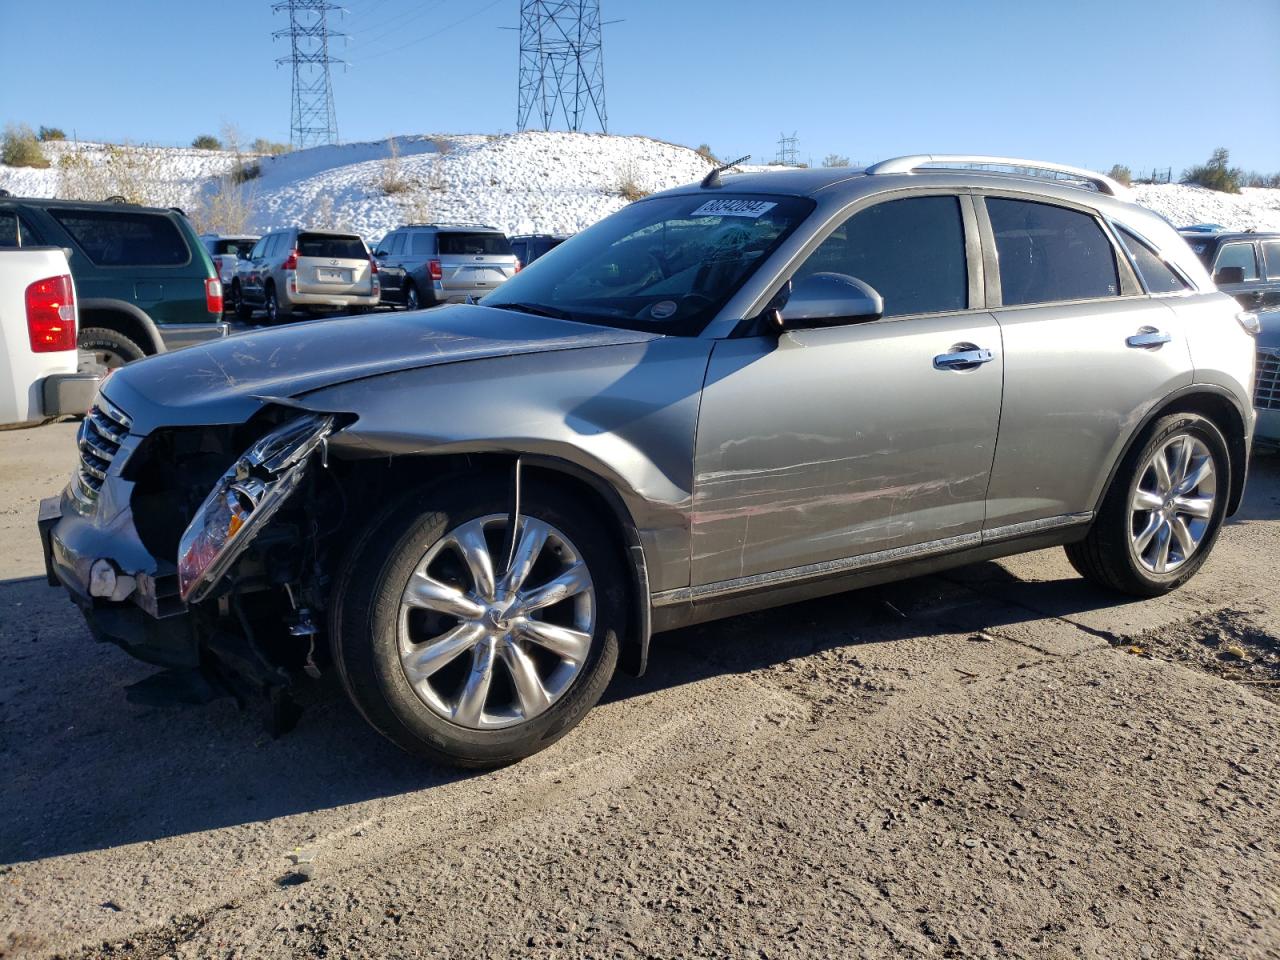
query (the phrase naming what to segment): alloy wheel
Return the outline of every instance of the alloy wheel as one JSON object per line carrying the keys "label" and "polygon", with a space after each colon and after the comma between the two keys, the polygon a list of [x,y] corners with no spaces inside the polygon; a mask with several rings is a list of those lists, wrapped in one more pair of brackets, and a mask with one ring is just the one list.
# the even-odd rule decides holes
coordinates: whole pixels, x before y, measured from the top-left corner
{"label": "alloy wheel", "polygon": [[1149,573],[1166,574],[1176,570],[1196,553],[1211,525],[1217,494],[1214,460],[1205,442],[1189,434],[1178,434],[1165,441],[1152,455],[1143,468],[1132,496],[1130,508],[1130,539],[1133,552],[1140,565]]}
{"label": "alloy wheel", "polygon": [[563,532],[534,517],[520,517],[509,565],[505,561],[507,516],[489,515],[459,525],[425,552],[402,593],[398,623],[398,650],[404,675],[419,698],[436,714],[460,726],[481,730],[514,726],[542,714],[567,691],[586,663],[595,628],[596,600],[592,577],[579,551]]}
{"label": "alloy wheel", "polygon": [[406,293],[406,307],[410,310],[415,310],[419,309],[419,299],[416,287],[410,285]]}

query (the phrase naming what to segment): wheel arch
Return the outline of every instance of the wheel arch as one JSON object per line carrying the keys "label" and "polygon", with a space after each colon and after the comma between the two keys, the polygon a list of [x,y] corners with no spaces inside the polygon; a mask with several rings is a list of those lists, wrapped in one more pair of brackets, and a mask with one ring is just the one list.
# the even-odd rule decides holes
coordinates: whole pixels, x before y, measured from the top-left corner
{"label": "wheel arch", "polygon": [[166,352],[164,342],[154,321],[144,312],[135,305],[121,300],[106,298],[87,298],[79,302],[80,329],[98,327],[114,330],[134,341],[149,355]]}
{"label": "wheel arch", "polygon": [[596,507],[596,512],[608,521],[617,546],[623,553],[628,576],[628,590],[632,601],[627,634],[621,638],[619,666],[631,676],[641,676],[646,670],[651,629],[650,581],[647,562],[638,526],[624,498],[610,481],[599,473],[563,458],[546,454],[494,451],[490,452],[398,454],[387,458],[349,460],[353,472],[351,482],[361,484],[365,469],[390,469],[396,483],[410,484],[420,480],[425,488],[444,486],[480,476],[496,475],[511,479],[517,457],[521,465],[522,485],[540,477],[571,484]]}
{"label": "wheel arch", "polygon": [[1175,413],[1196,413],[1206,417],[1217,425],[1226,440],[1230,459],[1230,488],[1226,514],[1228,518],[1237,511],[1243,498],[1247,469],[1248,453],[1245,428],[1246,419],[1235,398],[1224,388],[1211,384],[1192,384],[1169,395],[1151,409],[1130,435],[1119,456],[1115,459],[1095,506],[1095,512],[1099,509],[1121,466],[1140,443],[1153,423],[1161,417]]}

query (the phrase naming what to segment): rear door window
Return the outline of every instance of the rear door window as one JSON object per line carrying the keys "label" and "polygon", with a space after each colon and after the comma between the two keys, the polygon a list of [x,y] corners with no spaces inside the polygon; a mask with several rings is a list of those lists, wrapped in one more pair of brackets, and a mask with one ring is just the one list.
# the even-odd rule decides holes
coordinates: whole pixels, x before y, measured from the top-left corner
{"label": "rear door window", "polygon": [[1268,278],[1272,280],[1280,280],[1280,241],[1263,242],[1262,247]]}
{"label": "rear door window", "polygon": [[14,248],[19,246],[18,219],[12,211],[0,211],[0,248]]}
{"label": "rear door window", "polygon": [[1007,306],[1113,297],[1119,295],[1119,282],[1114,248],[1097,220],[1091,215],[1045,203],[999,198],[986,198],[986,204],[996,241],[1003,303]]}
{"label": "rear door window", "polygon": [[384,240],[384,248],[390,255],[397,256],[402,254],[405,246],[406,236],[402,233],[396,233],[391,236],[389,246]]}
{"label": "rear door window", "polygon": [[953,196],[931,196],[888,201],[858,212],[833,232],[809,257],[793,277],[793,282],[818,272],[844,273],[868,283],[884,298],[884,317],[963,310],[967,307],[968,289],[964,228],[958,199]]}
{"label": "rear door window", "polygon": [[512,255],[511,245],[504,234],[494,233],[442,232],[437,235],[440,255],[485,255],[508,256]]}
{"label": "rear door window", "polygon": [[363,242],[358,236],[347,236],[303,233],[298,236],[297,252],[300,257],[310,257],[336,259],[368,259]]}
{"label": "rear door window", "polygon": [[49,212],[71,236],[89,259],[97,266],[173,266],[187,263],[191,257],[186,243],[178,229],[167,216],[128,211],[50,208]]}
{"label": "rear door window", "polygon": [[415,256],[429,256],[435,253],[432,234],[423,232],[412,234],[412,244],[410,253]]}
{"label": "rear door window", "polygon": [[1243,281],[1256,281],[1259,277],[1254,247],[1251,242],[1231,242],[1223,245],[1218,252],[1213,269],[1215,273],[1225,268],[1240,267],[1243,271]]}
{"label": "rear door window", "polygon": [[1120,228],[1119,233],[1122,243],[1133,258],[1148,293],[1152,294],[1175,293],[1188,289],[1188,284],[1175,272],[1146,244],[1128,231]]}

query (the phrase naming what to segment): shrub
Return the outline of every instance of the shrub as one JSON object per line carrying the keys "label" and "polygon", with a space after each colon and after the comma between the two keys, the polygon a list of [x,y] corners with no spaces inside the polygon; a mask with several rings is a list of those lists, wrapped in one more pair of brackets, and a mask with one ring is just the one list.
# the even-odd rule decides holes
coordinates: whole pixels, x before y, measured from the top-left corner
{"label": "shrub", "polygon": [[388,155],[383,162],[383,169],[380,185],[385,195],[393,195],[406,192],[410,189],[410,184],[404,177],[401,169],[399,145],[394,137],[389,137],[387,141]]}
{"label": "shrub", "polygon": [[203,197],[191,214],[191,218],[199,233],[243,234],[247,232],[253,208],[253,193],[230,175],[218,182],[215,189]]}
{"label": "shrub", "polygon": [[1229,168],[1229,151],[1220,147],[1215,150],[1206,164],[1194,166],[1183,172],[1182,182],[1206,187],[1213,190],[1230,193],[1239,193],[1244,174],[1241,168]]}
{"label": "shrub", "polygon": [[261,176],[261,166],[257,163],[245,163],[239,159],[228,175],[230,182],[237,185],[243,184],[249,181],[256,179]]}
{"label": "shrub", "polygon": [[66,134],[62,129],[54,127],[48,127],[43,125],[39,127],[37,135],[38,139],[43,142],[58,141],[66,141]]}
{"label": "shrub", "polygon": [[278,155],[290,152],[290,147],[288,144],[271,141],[265,138],[260,137],[251,142],[250,148],[250,152],[258,154],[273,155]]}
{"label": "shrub", "polygon": [[1120,164],[1114,164],[1107,175],[1113,180],[1126,186],[1131,185],[1132,179],[1131,171],[1127,166]]}
{"label": "shrub", "polygon": [[639,185],[634,163],[628,163],[625,167],[621,168],[615,188],[615,193],[630,202],[636,201],[649,195],[651,191],[645,189]]}
{"label": "shrub", "polygon": [[847,167],[851,164],[849,157],[832,153],[827,155],[822,162],[822,166],[827,168],[840,167]]}
{"label": "shrub", "polygon": [[191,144],[192,148],[210,150],[222,150],[222,142],[216,137],[210,134],[202,134],[195,137]]}
{"label": "shrub", "polygon": [[50,164],[31,128],[25,124],[7,125],[0,143],[0,161],[9,166],[20,167],[49,168]]}
{"label": "shrub", "polygon": [[713,153],[709,144],[703,143],[696,148],[696,153],[713,164],[718,164],[718,160]]}

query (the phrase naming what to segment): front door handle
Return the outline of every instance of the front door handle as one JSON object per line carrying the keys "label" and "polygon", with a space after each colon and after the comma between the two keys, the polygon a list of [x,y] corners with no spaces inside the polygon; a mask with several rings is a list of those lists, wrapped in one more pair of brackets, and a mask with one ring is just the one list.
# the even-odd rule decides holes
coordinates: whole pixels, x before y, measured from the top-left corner
{"label": "front door handle", "polygon": [[933,360],[934,369],[945,370],[962,370],[973,369],[994,359],[994,355],[991,350],[970,345],[964,344],[953,347],[951,352],[935,356]]}
{"label": "front door handle", "polygon": [[1172,335],[1150,326],[1142,326],[1137,333],[1128,337],[1125,343],[1130,347],[1136,348],[1157,349],[1172,340]]}

